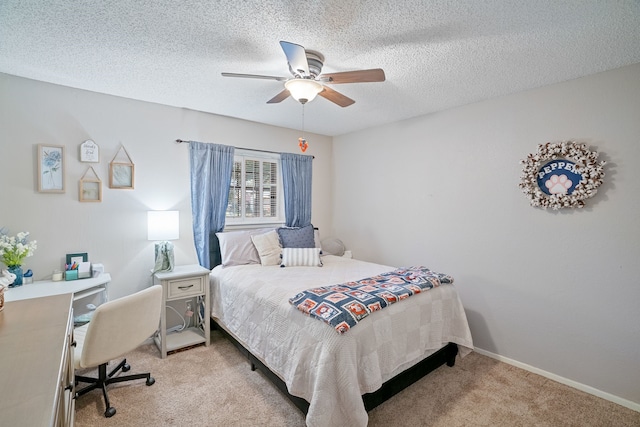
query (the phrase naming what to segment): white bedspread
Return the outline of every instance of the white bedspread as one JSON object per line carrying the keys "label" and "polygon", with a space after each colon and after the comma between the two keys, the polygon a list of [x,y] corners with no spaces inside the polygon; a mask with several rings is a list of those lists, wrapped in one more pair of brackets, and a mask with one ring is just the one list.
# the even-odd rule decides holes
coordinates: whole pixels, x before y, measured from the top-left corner
{"label": "white bedspread", "polygon": [[288,301],[291,296],[308,288],[361,279],[395,268],[334,256],[323,256],[324,267],[266,267],[256,264],[213,269],[211,275],[212,316],[285,382],[291,394],[306,399],[310,404],[306,420],[308,426],[366,426],[368,417],[360,395],[377,390],[386,381],[451,342],[459,344],[459,356],[463,357],[471,351],[473,344],[464,309],[453,285],[443,285],[399,302],[369,316],[343,335],[338,334],[332,327],[297,310]]}

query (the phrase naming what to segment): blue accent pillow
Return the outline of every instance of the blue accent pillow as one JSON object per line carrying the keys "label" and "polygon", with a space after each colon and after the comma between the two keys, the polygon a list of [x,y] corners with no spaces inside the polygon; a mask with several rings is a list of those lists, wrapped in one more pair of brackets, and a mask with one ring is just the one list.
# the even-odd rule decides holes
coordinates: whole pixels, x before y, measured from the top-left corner
{"label": "blue accent pillow", "polygon": [[315,242],[313,225],[310,224],[304,227],[282,227],[277,229],[278,234],[283,248],[313,248],[316,246]]}

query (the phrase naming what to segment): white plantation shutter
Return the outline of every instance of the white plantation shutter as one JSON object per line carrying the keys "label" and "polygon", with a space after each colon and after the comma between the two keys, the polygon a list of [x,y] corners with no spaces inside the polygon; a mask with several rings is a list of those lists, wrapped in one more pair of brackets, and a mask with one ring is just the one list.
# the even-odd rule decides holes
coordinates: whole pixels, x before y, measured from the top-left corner
{"label": "white plantation shutter", "polygon": [[258,155],[237,150],[234,159],[234,164],[229,192],[229,200],[226,213],[227,224],[271,222],[283,222],[283,215],[281,207],[281,184],[279,155],[267,154],[262,158],[262,152]]}
{"label": "white plantation shutter", "polygon": [[246,159],[244,164],[245,164],[245,216],[247,218],[253,218],[260,217],[260,205],[259,201],[261,177],[260,170],[260,161],[248,159]]}
{"label": "white plantation shutter", "polygon": [[278,216],[278,193],[277,189],[278,181],[278,166],[276,162],[270,162],[264,161],[262,164],[263,169],[262,174],[262,180],[263,184],[262,189],[262,209],[263,217],[268,218],[274,218]]}
{"label": "white plantation shutter", "polygon": [[229,192],[228,206],[226,212],[226,218],[240,218],[242,215],[242,209],[241,205],[242,197],[242,162],[234,159],[231,182]]}

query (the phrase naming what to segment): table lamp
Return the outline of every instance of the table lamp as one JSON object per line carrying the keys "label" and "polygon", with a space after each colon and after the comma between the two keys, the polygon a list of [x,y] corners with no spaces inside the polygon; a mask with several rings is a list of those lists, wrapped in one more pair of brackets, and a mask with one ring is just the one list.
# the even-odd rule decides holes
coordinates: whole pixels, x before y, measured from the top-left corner
{"label": "table lamp", "polygon": [[155,264],[153,272],[172,271],[174,266],[174,245],[167,240],[174,240],[179,239],[179,211],[148,211],[148,240],[156,241],[155,248]]}

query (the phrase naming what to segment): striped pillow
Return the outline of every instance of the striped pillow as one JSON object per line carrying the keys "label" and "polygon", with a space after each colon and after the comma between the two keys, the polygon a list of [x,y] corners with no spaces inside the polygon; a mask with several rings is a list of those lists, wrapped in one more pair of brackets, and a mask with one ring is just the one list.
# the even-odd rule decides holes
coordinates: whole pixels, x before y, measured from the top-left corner
{"label": "striped pillow", "polygon": [[297,266],[310,266],[319,267],[323,266],[322,262],[320,259],[320,248],[283,248],[282,253],[282,261],[280,265],[282,267]]}

